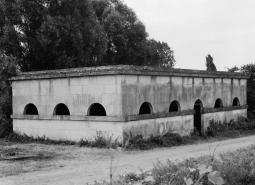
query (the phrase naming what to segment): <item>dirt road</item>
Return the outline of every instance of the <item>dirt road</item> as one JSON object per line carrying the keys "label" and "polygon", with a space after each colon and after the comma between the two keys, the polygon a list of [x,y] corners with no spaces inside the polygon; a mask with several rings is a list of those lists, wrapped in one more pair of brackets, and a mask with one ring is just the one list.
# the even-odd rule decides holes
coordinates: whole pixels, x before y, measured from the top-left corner
{"label": "dirt road", "polygon": [[[68,165],[61,166],[57,168],[44,169],[41,171],[37,171],[29,173],[23,173],[19,175],[0,178],[0,185],[49,185],[77,185],[89,183],[92,183],[96,180],[105,180],[109,178],[110,156],[109,151],[103,150],[103,152],[109,153],[100,157],[95,154],[80,161],[74,160],[69,161]],[[207,143],[163,149],[158,149],[147,151],[117,152],[113,152],[114,158],[113,164],[117,166],[113,168],[115,177],[126,172],[136,172],[140,168],[146,170],[151,169],[156,161],[159,160],[163,162],[168,159],[173,160],[180,160],[192,157],[197,157],[204,155],[212,154],[214,149],[218,144],[220,142],[215,142],[211,143]],[[255,136],[221,141],[216,150],[216,158],[219,153],[235,150],[239,148],[246,147],[254,143],[255,139]]]}

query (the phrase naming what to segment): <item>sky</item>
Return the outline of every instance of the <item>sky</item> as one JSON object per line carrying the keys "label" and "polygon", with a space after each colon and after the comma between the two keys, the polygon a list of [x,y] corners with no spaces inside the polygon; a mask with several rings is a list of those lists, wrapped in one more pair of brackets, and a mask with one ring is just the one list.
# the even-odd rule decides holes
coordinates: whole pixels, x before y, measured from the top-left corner
{"label": "sky", "polygon": [[255,63],[255,0],[247,0],[243,1],[239,0],[124,0],[124,3],[134,10],[139,18],[145,25],[150,38],[168,43],[168,44],[174,52],[176,63],[175,68],[194,69],[206,70],[205,61],[205,57],[209,54],[213,57],[213,61],[216,66],[218,71],[226,71],[226,67],[240,66],[244,64]]}

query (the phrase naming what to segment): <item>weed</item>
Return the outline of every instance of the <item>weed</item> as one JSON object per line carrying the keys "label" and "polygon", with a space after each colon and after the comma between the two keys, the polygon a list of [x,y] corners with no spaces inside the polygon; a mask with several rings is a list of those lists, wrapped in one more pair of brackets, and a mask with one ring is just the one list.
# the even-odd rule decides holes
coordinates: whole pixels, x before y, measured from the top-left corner
{"label": "weed", "polygon": [[151,135],[147,138],[141,135],[132,136],[132,133],[130,133],[128,143],[126,148],[130,150],[135,149],[145,150],[152,149],[158,147],[169,147],[182,145],[195,143],[197,140],[201,140],[201,138],[197,132],[193,132],[190,136],[181,136],[178,134],[169,132],[164,135],[160,136],[155,136]]}
{"label": "weed", "polygon": [[78,142],[67,140],[53,140],[48,138],[44,136],[40,137],[27,136],[26,134],[21,135],[14,132],[12,132],[12,133],[5,137],[4,139],[7,141],[9,141],[17,143],[39,143],[44,144],[63,145],[76,145],[80,147],[89,147],[108,148],[112,148],[116,149],[117,147],[122,146],[122,144],[118,142],[118,138],[117,137],[114,141],[112,137],[113,136],[104,136],[101,132],[97,132],[97,135],[95,136],[93,141],[89,141],[85,138],[83,138]]}
{"label": "weed", "polygon": [[206,134],[208,137],[225,138],[234,138],[238,137],[242,135],[246,135],[253,134],[255,133],[255,120],[250,120],[246,118],[242,117],[239,117],[237,121],[223,122],[224,123],[218,122],[213,121],[215,120],[210,121],[209,127],[207,129]]}
{"label": "weed", "polygon": [[76,143],[77,142],[66,140],[52,140],[44,136],[42,137],[38,137],[34,138],[33,136],[28,136],[25,134],[21,135],[14,132],[13,132],[4,138],[5,140],[17,143],[39,143],[46,144],[63,145],[75,145]]}

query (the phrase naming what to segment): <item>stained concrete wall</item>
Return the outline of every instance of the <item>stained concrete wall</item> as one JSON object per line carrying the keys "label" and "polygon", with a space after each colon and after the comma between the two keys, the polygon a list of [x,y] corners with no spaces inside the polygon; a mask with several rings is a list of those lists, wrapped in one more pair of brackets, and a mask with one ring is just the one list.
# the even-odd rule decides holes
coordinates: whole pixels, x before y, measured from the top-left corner
{"label": "stained concrete wall", "polygon": [[142,135],[146,137],[147,137],[151,135],[157,136],[155,135],[163,135],[167,133],[168,132],[177,133],[183,136],[184,135],[189,135],[194,129],[193,119],[193,115],[186,115],[182,116],[177,116],[171,117],[159,118],[143,120],[139,120],[127,122],[123,124],[123,131],[124,135],[130,135],[130,131],[131,132],[133,136],[138,135]]}
{"label": "stained concrete wall", "polygon": [[40,115],[53,115],[53,112],[56,105],[60,103],[64,103],[69,109],[71,115],[87,115],[88,110],[90,105],[94,103],[99,103],[103,105],[105,109],[108,116],[118,115],[122,115],[122,108],[121,101],[122,97],[121,92],[121,88],[120,84],[118,84],[116,75],[110,76],[96,76],[84,77],[68,78],[46,79],[15,81],[12,82],[13,100],[13,115],[23,115],[25,106],[30,103],[34,104],[37,108]]}
{"label": "stained concrete wall", "polygon": [[232,120],[237,120],[239,116],[247,117],[247,109],[237,109],[239,110],[224,111],[214,112],[202,114],[202,116],[204,131],[209,125],[210,121],[214,120],[216,122],[220,122],[222,123],[226,121],[226,122],[230,122]]}
{"label": "stained concrete wall", "polygon": [[194,108],[194,104],[197,99],[201,100],[204,108],[213,108],[217,98],[221,99],[224,107],[232,106],[233,100],[236,96],[239,100],[241,105],[246,105],[246,79],[215,78],[209,78],[181,77],[159,76],[126,75],[126,76],[118,76],[121,82],[122,96],[122,111],[123,115],[134,115],[139,113],[140,106],[144,102],[150,102],[153,108],[153,113],[157,113],[168,112],[170,104],[173,100],[177,100],[180,104],[181,110],[188,110]]}
{"label": "stained concrete wall", "polygon": [[117,116],[138,115],[140,107],[143,102],[150,102],[153,108],[153,113],[161,113],[168,112],[170,104],[173,100],[177,100],[180,104],[181,110],[186,110],[193,109],[195,101],[199,98],[202,102],[204,108],[213,108],[217,98],[221,98],[224,107],[231,106],[234,98],[238,97],[241,105],[246,105],[246,79],[210,78],[178,77],[160,76],[126,75],[114,75],[110,76],[93,76],[69,78],[15,81],[12,83],[13,93],[13,114],[23,115],[25,106],[32,102],[37,108],[40,115],[52,115],[56,105],[63,102],[69,109],[71,115],[87,115],[88,110],[90,105],[94,103],[99,103],[103,105],[108,116]]}
{"label": "stained concrete wall", "polygon": [[[21,134],[24,134],[35,137],[42,137],[44,136],[51,139],[55,139],[79,141],[80,139],[85,138],[90,141],[99,133],[107,138],[117,139],[121,143],[131,132],[133,136],[138,135],[142,135],[147,138],[151,135],[163,135],[168,132],[177,133],[183,136],[188,135],[194,130],[194,118],[193,114],[182,115],[178,115],[169,117],[161,117],[161,115],[154,115],[155,118],[146,119],[146,115],[142,120],[140,116],[136,116],[131,122],[127,119],[119,117],[111,120],[106,118],[104,121],[102,117],[101,120],[83,120],[69,120],[69,116],[57,117],[55,115],[54,119],[41,119],[37,116],[26,116],[27,118],[19,118],[13,119],[13,123],[14,131]],[[209,126],[209,122],[212,120],[219,122],[229,121],[238,118],[238,116],[246,116],[248,110],[244,109],[240,109],[236,110],[214,112],[202,114],[202,127],[204,131]]]}
{"label": "stained concrete wall", "polygon": [[42,137],[44,136],[50,139],[61,140],[69,140],[78,141],[83,138],[89,140],[89,141],[94,140],[96,135],[100,132],[100,134],[107,138],[117,139],[120,143],[122,140],[122,122],[116,122],[94,121],[82,121],[54,120],[26,119],[13,119],[13,128],[16,133],[25,134],[29,136],[38,137]]}

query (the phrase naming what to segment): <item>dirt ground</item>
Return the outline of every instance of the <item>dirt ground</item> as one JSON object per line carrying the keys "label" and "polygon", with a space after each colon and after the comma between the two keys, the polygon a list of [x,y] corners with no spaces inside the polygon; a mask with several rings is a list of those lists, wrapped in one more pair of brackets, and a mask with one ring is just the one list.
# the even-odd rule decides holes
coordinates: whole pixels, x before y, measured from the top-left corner
{"label": "dirt ground", "polygon": [[32,154],[39,154],[39,157],[35,159],[11,161],[0,160],[0,185],[29,185],[33,184],[40,185],[80,185],[109,179],[110,165],[111,159],[113,155],[113,173],[115,179],[119,175],[129,172],[135,172],[141,169],[148,170],[152,168],[154,163],[155,163],[159,160],[163,162],[169,159],[172,160],[181,160],[192,157],[198,157],[202,155],[211,155],[216,147],[216,158],[221,152],[231,151],[254,144],[255,136],[241,138],[228,140],[219,142],[207,143],[169,148],[160,149],[156,149],[148,151],[122,151],[103,149],[81,148],[74,146],[63,146],[35,144],[11,144],[0,141],[0,152],[11,150],[12,151],[20,151]]}

